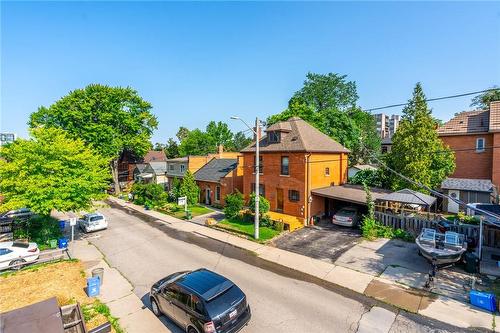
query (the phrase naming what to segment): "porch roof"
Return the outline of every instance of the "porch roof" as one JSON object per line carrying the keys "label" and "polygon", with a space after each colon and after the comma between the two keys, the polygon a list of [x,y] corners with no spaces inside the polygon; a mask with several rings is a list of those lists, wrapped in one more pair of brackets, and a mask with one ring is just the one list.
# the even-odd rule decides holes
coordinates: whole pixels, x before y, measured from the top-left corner
{"label": "porch roof", "polygon": [[431,206],[435,203],[436,199],[435,197],[412,190],[408,189],[403,189],[396,192],[390,193],[378,198],[378,200],[387,201],[397,202],[407,204],[413,204],[427,206]]}
{"label": "porch roof", "polygon": [[[366,194],[364,188],[360,185],[356,185],[346,184],[344,185],[330,186],[322,188],[314,189],[311,192],[312,194],[323,197],[360,204],[366,205]],[[372,200],[376,200],[385,195],[392,192],[387,190],[373,187],[374,188],[370,188],[372,196]]]}

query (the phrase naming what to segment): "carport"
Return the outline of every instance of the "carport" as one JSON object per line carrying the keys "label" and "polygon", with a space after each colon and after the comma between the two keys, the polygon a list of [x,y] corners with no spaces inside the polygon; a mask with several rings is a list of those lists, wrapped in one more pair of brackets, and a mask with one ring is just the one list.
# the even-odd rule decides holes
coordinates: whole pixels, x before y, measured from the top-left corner
{"label": "carport", "polygon": [[[354,206],[359,207],[361,211],[367,210],[366,199],[366,193],[363,186],[359,185],[343,184],[345,185],[331,186],[311,190],[312,196],[311,216],[322,216],[331,217],[335,211],[346,206]],[[373,201],[377,200],[383,196],[391,193],[390,191],[383,189],[372,187],[370,189]]]}
{"label": "carport", "polygon": [[435,197],[412,190],[408,189],[403,189],[396,192],[390,193],[377,198],[376,201],[381,202],[385,202],[384,208],[403,212],[406,211],[416,211],[417,206],[422,208],[429,212],[431,207],[433,206],[437,199]]}

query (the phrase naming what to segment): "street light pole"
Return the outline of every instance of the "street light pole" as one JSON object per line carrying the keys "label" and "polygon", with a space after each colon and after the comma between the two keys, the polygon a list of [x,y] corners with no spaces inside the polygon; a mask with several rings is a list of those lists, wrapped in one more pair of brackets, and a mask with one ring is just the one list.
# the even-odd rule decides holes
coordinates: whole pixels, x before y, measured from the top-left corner
{"label": "street light pole", "polygon": [[258,117],[256,117],[255,124],[255,129],[250,126],[242,119],[233,115],[230,119],[238,120],[242,121],[255,135],[256,141],[256,145],[255,172],[255,206],[254,229],[254,237],[257,241],[259,238],[259,220],[260,214],[259,210],[260,192],[260,187],[259,185],[260,179],[260,123]]}

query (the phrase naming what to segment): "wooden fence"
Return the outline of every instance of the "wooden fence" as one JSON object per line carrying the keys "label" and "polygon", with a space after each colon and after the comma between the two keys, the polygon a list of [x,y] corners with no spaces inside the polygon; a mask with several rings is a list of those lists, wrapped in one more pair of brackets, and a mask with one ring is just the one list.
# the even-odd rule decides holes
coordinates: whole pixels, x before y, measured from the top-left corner
{"label": "wooden fence", "polygon": [[[436,228],[438,221],[427,220],[420,217],[407,217],[399,215],[395,215],[376,211],[375,214],[376,219],[383,225],[391,227],[395,229],[402,229],[416,236],[418,235],[423,228]],[[483,225],[483,245],[486,246],[500,248],[500,228],[487,225]],[[478,240],[479,236],[479,226],[475,225],[461,224],[452,224],[452,221],[450,224],[450,230],[469,236],[468,237]]]}

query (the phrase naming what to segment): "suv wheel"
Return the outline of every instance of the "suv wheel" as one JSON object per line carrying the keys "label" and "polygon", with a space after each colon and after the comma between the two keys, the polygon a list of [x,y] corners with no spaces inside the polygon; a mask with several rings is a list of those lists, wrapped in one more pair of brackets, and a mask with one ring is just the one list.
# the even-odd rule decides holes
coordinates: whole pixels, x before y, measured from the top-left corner
{"label": "suv wheel", "polygon": [[188,332],[189,333],[198,333],[197,330],[192,327],[189,327]]}
{"label": "suv wheel", "polygon": [[157,300],[152,299],[151,302],[152,310],[154,314],[158,317],[161,315],[158,305],[156,301]]}
{"label": "suv wheel", "polygon": [[16,259],[18,260],[14,260],[9,263],[9,266],[12,266],[17,265],[17,266],[10,268],[13,270],[20,270],[23,266],[24,265],[20,265],[26,261],[22,259]]}

